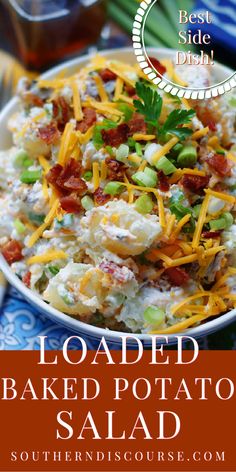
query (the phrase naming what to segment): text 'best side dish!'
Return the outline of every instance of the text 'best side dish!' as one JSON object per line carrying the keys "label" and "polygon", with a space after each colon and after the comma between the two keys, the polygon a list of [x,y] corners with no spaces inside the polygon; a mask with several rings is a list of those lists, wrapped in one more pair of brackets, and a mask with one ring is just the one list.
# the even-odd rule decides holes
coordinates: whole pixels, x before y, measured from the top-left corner
{"label": "text 'best side dish!'", "polygon": [[[1,170],[0,241],[2,254],[23,283],[55,308],[93,325],[126,332],[169,333],[180,332],[216,316],[222,315],[236,306],[236,226],[235,222],[236,184],[236,152],[235,113],[236,97],[231,93],[210,101],[188,101],[174,97],[156,88],[143,74],[138,64],[134,66],[96,56],[89,65],[69,77],[61,76],[51,80],[40,80],[31,84],[24,79],[18,88],[22,107],[10,120],[9,127],[13,135],[14,147],[0,153],[0,166]],[[201,87],[211,81],[209,68],[189,66],[185,76],[168,60],[151,59],[161,73],[181,84],[191,83]]]}

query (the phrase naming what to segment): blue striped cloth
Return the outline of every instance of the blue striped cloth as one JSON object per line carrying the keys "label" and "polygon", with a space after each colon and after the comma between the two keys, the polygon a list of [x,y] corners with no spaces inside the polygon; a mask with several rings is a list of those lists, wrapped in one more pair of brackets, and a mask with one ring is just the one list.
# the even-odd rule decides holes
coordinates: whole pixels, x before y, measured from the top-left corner
{"label": "blue striped cloth", "polygon": [[211,35],[212,41],[212,49],[216,49],[217,46],[220,49],[228,50],[235,55],[236,51],[236,0],[197,0],[195,6],[194,13],[202,13],[208,11],[212,14],[212,24],[197,25],[193,25],[192,30],[194,31],[200,28],[203,33],[207,33]]}

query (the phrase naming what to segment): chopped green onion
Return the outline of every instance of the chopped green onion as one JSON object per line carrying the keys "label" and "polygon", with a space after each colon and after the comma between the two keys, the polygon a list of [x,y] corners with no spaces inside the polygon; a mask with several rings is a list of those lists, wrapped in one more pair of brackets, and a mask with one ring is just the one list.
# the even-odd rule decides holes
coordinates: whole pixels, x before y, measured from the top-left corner
{"label": "chopped green onion", "polygon": [[128,122],[132,117],[134,112],[133,112],[132,108],[128,105],[124,103],[119,103],[117,108],[118,108],[119,112],[120,111],[124,114],[124,118],[125,122]]}
{"label": "chopped green onion", "polygon": [[74,215],[72,213],[68,213],[64,215],[64,217],[60,220],[56,219],[55,224],[55,229],[67,228],[72,226],[74,222]]}
{"label": "chopped green onion", "polygon": [[81,199],[81,203],[84,209],[87,211],[91,210],[94,206],[94,203],[91,197],[87,196],[85,196]]}
{"label": "chopped green onion", "polygon": [[165,314],[164,310],[154,306],[149,306],[144,312],[143,316],[145,321],[149,324],[157,326],[161,325],[164,322],[165,318]]}
{"label": "chopped green onion", "polygon": [[14,160],[14,166],[18,168],[26,167],[24,168],[26,168],[32,165],[33,165],[34,162],[31,158],[30,160],[28,153],[23,149],[21,149],[16,152]]}
{"label": "chopped green onion", "polygon": [[92,171],[86,171],[83,176],[84,180],[88,181],[92,181],[91,180],[93,176],[93,175]]}
{"label": "chopped green onion", "polygon": [[222,214],[222,219],[223,217],[226,223],[226,229],[228,229],[233,225],[234,221],[234,219],[231,213],[227,212],[226,212]]}
{"label": "chopped green onion", "polygon": [[226,229],[226,222],[224,218],[218,218],[220,219],[210,221],[209,223],[211,231],[212,230],[221,230]]}
{"label": "chopped green onion", "polygon": [[116,195],[122,192],[124,185],[121,184],[117,182],[110,182],[105,186],[104,191],[104,193],[107,194],[112,195]]}
{"label": "chopped green onion", "polygon": [[197,205],[196,205],[192,208],[194,217],[195,217],[197,220],[200,214],[201,208],[201,206],[203,205],[199,204]]}
{"label": "chopped green onion", "polygon": [[59,273],[60,269],[58,266],[48,266],[48,270],[52,273],[51,274],[55,276],[56,275]]}
{"label": "chopped green onion", "polygon": [[171,150],[168,155],[168,158],[176,158],[182,150],[183,149],[183,145],[181,143],[177,143]]}
{"label": "chopped green onion", "polygon": [[129,146],[125,144],[121,144],[117,150],[116,151],[116,159],[119,161],[123,161],[128,158],[129,152]]}
{"label": "chopped green onion", "polygon": [[32,212],[28,213],[28,218],[34,223],[38,225],[42,225],[40,224],[44,223],[45,217],[45,215],[39,215]]}
{"label": "chopped green onion", "polygon": [[19,219],[15,219],[17,220],[14,220],[14,225],[16,230],[18,234],[21,234],[25,232],[26,228],[26,227]]}
{"label": "chopped green onion", "polygon": [[216,154],[221,155],[225,155],[226,153],[224,150],[218,149],[214,152],[216,152]]}
{"label": "chopped green onion", "polygon": [[32,184],[39,180],[40,180],[42,173],[41,175],[41,170],[36,170],[32,171],[27,170],[23,171],[20,177],[21,182],[24,183],[28,184]]}
{"label": "chopped green onion", "polygon": [[112,146],[106,146],[105,148],[107,152],[108,152],[110,156],[113,156],[114,154]]}
{"label": "chopped green onion", "polygon": [[178,166],[182,168],[190,168],[194,166],[196,164],[197,160],[197,150],[194,146],[188,145],[184,147],[183,148],[179,154],[177,160]]}
{"label": "chopped green onion", "polygon": [[142,214],[146,214],[150,213],[153,209],[154,205],[152,200],[150,196],[148,195],[142,195],[137,199],[135,203],[135,207],[138,212]]}
{"label": "chopped green onion", "polygon": [[164,155],[158,162],[156,166],[157,169],[163,171],[165,175],[168,175],[173,173],[177,170],[175,166],[171,163],[169,159],[167,159]]}
{"label": "chopped green onion", "polygon": [[138,173],[133,174],[132,179],[137,185],[147,187],[155,187],[157,183],[157,173],[151,169],[150,168],[146,168],[142,173],[142,171],[136,172]]}
{"label": "chopped green onion", "polygon": [[222,214],[221,217],[215,220],[210,221],[209,224],[211,229],[214,230],[222,230],[229,229],[232,225],[234,223],[234,219],[230,212],[226,212]]}
{"label": "chopped green onion", "polygon": [[74,300],[72,296],[72,294],[71,296],[68,292],[68,294],[66,294],[61,297],[65,304],[71,306],[69,305],[73,305],[74,304]]}
{"label": "chopped green onion", "polygon": [[173,192],[172,197],[170,199],[170,204],[177,203],[181,202],[184,198],[184,195],[182,191],[178,188],[176,188]]}
{"label": "chopped green onion", "polygon": [[140,143],[136,142],[135,145],[135,149],[138,156],[141,157],[143,156],[142,149],[142,145]]}
{"label": "chopped green onion", "polygon": [[179,221],[181,219],[186,215],[189,214],[192,214],[192,210],[189,208],[184,207],[184,206],[177,202],[170,205],[170,209],[171,213],[175,214],[175,215]]}
{"label": "chopped green onion", "polygon": [[93,136],[93,143],[96,149],[98,150],[102,148],[104,144],[104,142],[102,136],[102,130],[108,130],[113,129],[117,127],[117,124],[110,120],[106,120],[106,118],[104,121],[96,125],[94,129]]}
{"label": "chopped green onion", "polygon": [[128,138],[128,142],[127,143],[129,147],[129,148],[134,149],[135,149],[136,145],[136,141],[132,138]]}

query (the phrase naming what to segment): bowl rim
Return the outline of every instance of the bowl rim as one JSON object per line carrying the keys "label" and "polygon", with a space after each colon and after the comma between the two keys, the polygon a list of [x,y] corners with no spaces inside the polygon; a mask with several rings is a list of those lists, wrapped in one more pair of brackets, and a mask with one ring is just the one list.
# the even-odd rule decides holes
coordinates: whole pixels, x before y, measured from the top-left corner
{"label": "bowl rim", "polygon": [[[80,332],[94,339],[100,340],[103,336],[114,343],[120,343],[123,337],[129,337],[132,343],[132,338],[137,338],[145,343],[150,343],[153,335],[144,333],[138,334],[109,330],[105,328],[100,328],[80,321],[75,317],[61,312],[52,306],[48,304],[38,295],[26,286],[14,273],[2,255],[0,253],[0,268],[11,285],[17,289],[23,296],[27,300],[41,313],[41,312],[54,322],[61,324],[75,332]],[[236,317],[236,308],[229,312],[205,323],[180,333],[159,335],[168,339],[168,343],[172,344],[176,343],[177,337],[184,335],[195,338],[200,338],[209,334],[233,322]],[[93,54],[87,54],[59,64],[41,75],[42,79],[50,78],[62,70],[66,68],[68,71],[74,67],[89,61]],[[98,54],[104,56],[118,56],[124,53],[135,55],[132,47],[121,48],[98,51]],[[10,111],[16,107],[19,102],[18,97],[13,97],[0,113],[0,123],[5,120]],[[162,54],[170,57],[176,50],[167,48],[153,48],[147,48],[151,53]],[[217,62],[218,69],[222,69],[222,71],[230,71],[231,69]]]}

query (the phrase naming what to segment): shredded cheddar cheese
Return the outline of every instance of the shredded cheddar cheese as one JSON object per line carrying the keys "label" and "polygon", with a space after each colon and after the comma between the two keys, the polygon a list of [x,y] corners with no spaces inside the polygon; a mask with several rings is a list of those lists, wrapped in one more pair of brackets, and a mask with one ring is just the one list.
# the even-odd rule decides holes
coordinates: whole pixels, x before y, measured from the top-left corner
{"label": "shredded cheddar cheese", "polygon": [[119,100],[120,96],[122,93],[124,85],[124,81],[119,76],[116,81],[116,85],[115,90],[114,99],[115,101]]}
{"label": "shredded cheddar cheese", "polygon": [[98,75],[94,77],[95,82],[97,86],[98,92],[102,102],[104,101],[108,101],[108,96],[103,84],[103,82],[100,76]]}
{"label": "shredded cheddar cheese", "polygon": [[30,265],[40,263],[47,263],[53,261],[57,259],[66,259],[69,257],[68,256],[65,252],[60,250],[55,250],[51,249],[49,250],[43,254],[39,255],[36,255],[31,257],[27,260],[27,264]]}
{"label": "shredded cheddar cheese", "polygon": [[100,184],[99,171],[99,164],[98,162],[94,162],[93,165],[93,179],[94,191],[95,191],[99,188]]}
{"label": "shredded cheddar cheese", "polygon": [[29,240],[26,245],[30,248],[31,247],[33,246],[42,235],[46,228],[51,224],[53,220],[56,215],[57,210],[59,206],[59,199],[56,199],[50,211],[46,217],[44,223],[38,228],[36,230],[30,237]]}
{"label": "shredded cheddar cheese", "polygon": [[193,238],[192,245],[193,248],[197,248],[198,246],[202,231],[208,209],[208,207],[210,199],[210,195],[208,193],[204,199],[204,200],[201,207],[200,213],[196,226]]}
{"label": "shredded cheddar cheese", "polygon": [[176,137],[174,137],[168,142],[160,149],[153,155],[152,160],[155,165],[158,161],[159,161],[161,157],[168,153],[178,142],[180,140]]}
{"label": "shredded cheddar cheese", "polygon": [[193,140],[197,140],[205,136],[209,133],[209,127],[204,127],[206,128],[203,128],[199,130],[194,133],[193,132],[192,139]]}
{"label": "shredded cheddar cheese", "polygon": [[73,102],[75,119],[80,122],[83,118],[83,114],[81,104],[81,100],[80,96],[79,87],[78,83],[74,80],[72,82],[73,98]]}

